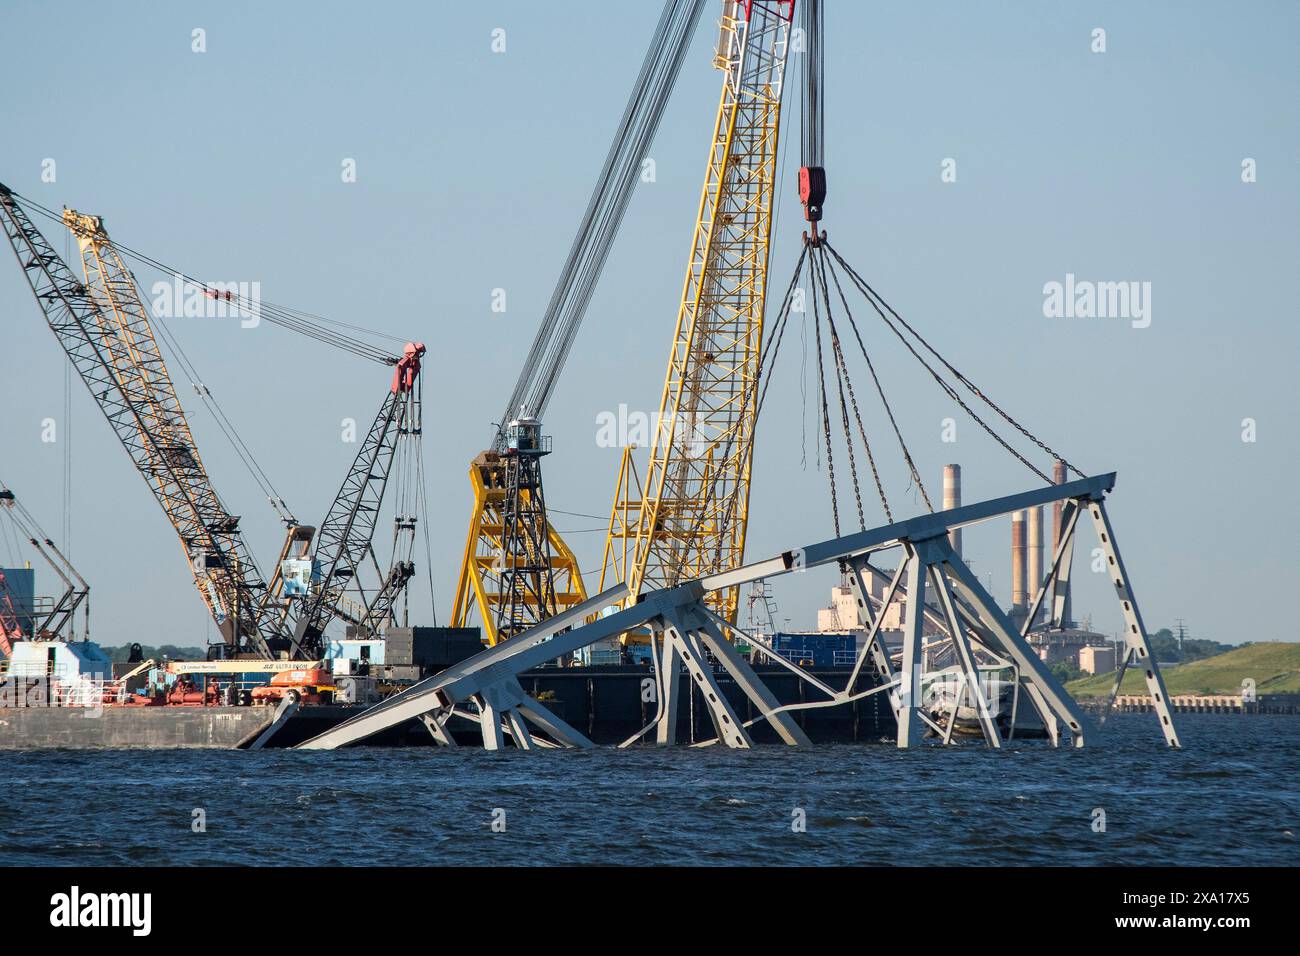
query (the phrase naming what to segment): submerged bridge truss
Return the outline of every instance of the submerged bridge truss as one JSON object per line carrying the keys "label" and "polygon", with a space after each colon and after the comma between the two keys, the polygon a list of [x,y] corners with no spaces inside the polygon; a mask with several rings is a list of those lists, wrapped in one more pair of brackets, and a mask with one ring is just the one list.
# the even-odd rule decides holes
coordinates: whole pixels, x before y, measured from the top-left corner
{"label": "submerged bridge truss", "polygon": [[[479,723],[485,749],[501,749],[508,735],[519,748],[593,746],[591,741],[523,691],[518,675],[586,646],[638,628],[650,630],[658,706],[653,721],[622,744],[627,746],[653,733],[656,744],[675,744],[681,667],[701,691],[717,735],[711,742],[739,749],[753,746],[749,728],[766,720],[786,745],[810,744],[793,715],[795,711],[838,706],[875,693],[887,693],[898,725],[897,746],[917,746],[928,728],[945,744],[951,743],[960,703],[967,700],[988,746],[999,749],[1006,742],[981,675],[996,669],[1011,674],[1012,700],[1008,736],[1015,734],[1016,709],[1027,700],[1053,745],[1080,747],[1095,739],[1096,729],[1027,642],[1028,623],[1018,629],[949,545],[948,532],[1042,505],[1063,502],[1061,534],[1049,571],[1037,587],[1027,622],[1046,606],[1054,621],[1063,618],[1075,532],[1084,513],[1090,517],[1125,619],[1125,651],[1111,697],[1113,701],[1128,666],[1141,667],[1166,744],[1180,747],[1165,691],[1104,504],[1117,476],[1112,472],[925,515],[795,549],[765,560],[663,589],[643,591],[636,603],[620,611],[612,609],[627,593],[620,584],[503,643],[493,646],[302,744],[301,749],[330,749],[354,743],[411,719],[421,719],[439,744],[455,745],[447,724],[455,716]],[[868,634],[846,686],[836,689],[779,656],[761,638],[734,627],[709,606],[710,596],[751,582],[831,564],[846,570],[856,593],[860,625]],[[737,634],[810,685],[819,698],[782,706],[728,637]],[[950,720],[937,719],[923,707],[923,687],[939,675],[958,686]],[[884,613],[897,599],[904,602],[904,640],[897,668],[880,635]],[[926,670],[926,620],[951,644],[956,665],[941,675]],[[883,598],[873,598],[869,584],[873,557],[891,551],[902,555]],[[743,722],[718,685],[714,665],[727,672],[753,704],[758,717]],[[875,678],[866,689],[856,689],[863,674]]]}

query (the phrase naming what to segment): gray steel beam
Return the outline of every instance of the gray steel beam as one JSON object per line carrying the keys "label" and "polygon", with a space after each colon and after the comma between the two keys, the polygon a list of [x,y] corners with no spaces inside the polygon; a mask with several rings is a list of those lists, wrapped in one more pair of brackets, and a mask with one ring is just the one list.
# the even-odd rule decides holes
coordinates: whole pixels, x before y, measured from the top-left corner
{"label": "gray steel beam", "polygon": [[1056,603],[1060,601],[1062,575],[1065,575],[1068,588],[1068,570],[1073,547],[1073,538],[1080,513],[1078,503],[1072,500],[1065,504],[1062,514],[1062,524],[1049,573],[1042,582],[1035,582],[1034,597],[1021,630],[1022,635],[1027,635],[1037,617],[1049,590],[1053,593],[1054,606],[1052,618],[1053,623],[1058,619]]}
{"label": "gray steel beam", "polygon": [[479,718],[484,749],[488,751],[498,751],[504,746],[504,736],[501,712],[485,697],[475,697],[479,712]]}
{"label": "gray steel beam", "polygon": [[956,554],[943,542],[936,542],[935,547],[944,554],[943,559],[951,580],[958,591],[981,617],[1002,649],[1015,663],[1022,677],[1030,681],[1046,706],[1071,729],[1074,747],[1082,747],[1092,728],[1090,723],[1055,678],[1021,636],[1000,608]]}
{"label": "gray steel beam", "polygon": [[[1043,603],[1050,588],[1060,594],[1080,507],[1090,508],[1112,566],[1128,623],[1130,656],[1148,661],[1148,684],[1161,707],[1167,698],[1102,505],[1116,477],[1111,473],[957,508],[817,544],[733,571],[642,594],[637,604],[580,626],[580,622],[626,596],[622,585],[445,671],[304,744],[302,749],[328,749],[358,740],[397,723],[471,701],[479,709],[486,747],[501,747],[503,718],[521,746],[551,744],[527,732],[526,719],[564,746],[591,746],[586,738],[521,691],[517,674],[606,638],[646,626],[651,630],[659,682],[656,739],[661,745],[676,742],[679,663],[685,663],[693,686],[701,687],[720,741],[735,748],[753,743],[719,687],[705,653],[706,647],[789,744],[808,743],[806,736],[725,637],[721,623],[701,602],[704,594],[759,578],[846,560],[858,598],[860,622],[869,625],[868,642],[858,657],[849,687],[824,701],[798,705],[801,709],[844,703],[868,656],[888,682],[891,702],[899,719],[898,746],[907,747],[919,740],[923,724],[945,734],[922,710],[920,692],[924,666],[924,625],[929,620],[950,636],[990,745],[999,746],[1000,738],[980,682],[976,650],[1017,673],[1015,696],[1022,689],[1042,718],[1053,743],[1059,742],[1058,720],[1068,725],[1075,746],[1082,746],[1091,733],[1090,723],[951,547],[949,533],[953,529],[1052,501],[1067,501],[1068,527],[1056,550],[1053,571],[1040,586],[1035,604]],[[879,634],[885,610],[902,592],[903,575],[907,574],[907,609],[902,672],[896,680]],[[872,552],[900,546],[906,552],[876,615],[864,577]],[[933,574],[942,614],[925,607],[928,575]],[[1177,746],[1170,718],[1161,715],[1167,741]]]}
{"label": "gray steel beam", "polygon": [[515,678],[518,673],[567,654],[591,642],[637,627],[656,614],[663,594],[678,598],[689,592],[654,592],[650,598],[628,609],[600,619],[590,625],[557,635],[555,631],[571,625],[573,617],[580,621],[584,613],[592,613],[626,594],[626,587],[620,585],[516,637],[498,644],[413,686],[363,713],[299,745],[299,749],[332,749],[364,739],[380,731],[433,710],[467,701],[493,683]]}
{"label": "gray steel beam", "polygon": [[[892,684],[894,673],[890,660],[879,634],[886,612],[894,600],[907,565],[905,561],[900,563],[882,600],[881,608],[871,621],[869,630],[846,687],[846,692],[850,692],[857,682],[866,660],[870,656],[881,679]],[[864,558],[855,558],[852,562],[852,585],[857,593],[859,606],[869,606],[871,600],[868,586],[863,576],[863,570],[870,567]],[[897,721],[901,714],[902,700],[897,686],[892,686],[888,693],[892,710]],[[866,618],[860,617],[860,623]]]}
{"label": "gray steel beam", "polygon": [[728,622],[705,604],[699,603],[693,609],[721,628],[726,628],[739,635],[752,645],[762,650],[771,662],[793,673],[831,698],[840,697],[842,693],[791,662],[781,655],[764,639]]}
{"label": "gray steel beam", "polygon": [[741,689],[767,718],[772,727],[785,743],[792,746],[812,746],[812,742],[790,714],[783,712],[777,712],[781,705],[779,701],[736,650],[733,644],[725,638],[715,623],[703,615],[697,615],[700,625],[698,633],[709,650],[737,682]]}
{"label": "gray steel beam", "polygon": [[1135,663],[1143,668],[1148,691],[1153,700],[1153,708],[1159,717],[1162,733],[1169,747],[1180,747],[1174,725],[1163,678],[1152,654],[1149,639],[1134,596],[1128,583],[1128,579],[1103,500],[1094,500],[1088,505],[1100,544],[1107,559],[1107,569],[1114,583],[1125,619],[1125,644]]}
{"label": "gray steel beam", "polygon": [[1010,512],[1070,498],[1100,499],[1114,487],[1116,473],[1108,473],[964,506],[951,510],[922,515],[897,523],[821,542],[783,553],[778,557],[699,579],[699,583],[710,592],[737,586],[762,577],[771,577],[797,569],[802,570],[834,562],[869,551],[879,550],[905,540],[921,541],[952,530],[983,522]]}
{"label": "gray steel beam", "polygon": [[898,718],[897,747],[908,748],[921,739],[921,729],[917,715],[920,705],[924,634],[925,568],[916,550],[910,542],[905,545],[907,553],[907,595],[901,670],[901,705]]}
{"label": "gray steel beam", "polygon": [[301,702],[298,692],[291,691],[281,699],[276,709],[274,720],[249,746],[249,750],[261,750],[300,707]]}
{"label": "gray steel beam", "polygon": [[509,728],[511,736],[519,749],[529,751],[536,749],[532,736],[521,714],[515,709],[505,710],[505,720]]}
{"label": "gray steel beam", "polygon": [[523,694],[515,709],[533,724],[545,732],[560,745],[578,749],[589,749],[595,746],[592,741],[576,729],[561,719],[548,708]]}
{"label": "gray steel beam", "polygon": [[672,610],[666,614],[665,637],[676,644],[678,654],[682,659],[693,682],[699,686],[719,740],[729,747],[746,750],[752,746],[752,741],[739,718],[721,690],[704,656],[700,641],[678,613]]}
{"label": "gray steel beam", "polygon": [[450,718],[452,710],[448,709],[440,712],[422,714],[420,719],[438,745],[453,748],[458,746],[454,738],[446,728],[446,723]]}
{"label": "gray steel beam", "polygon": [[681,661],[674,641],[670,640],[662,628],[655,628],[654,639],[658,643],[660,683],[660,691],[663,698],[662,711],[656,731],[656,743],[660,746],[676,744],[677,740],[677,729],[680,692],[680,667]]}
{"label": "gray steel beam", "polygon": [[[986,697],[980,684],[979,671],[959,617],[950,587],[944,574],[942,564],[929,566],[936,589],[948,619],[952,638],[958,654],[965,681],[969,688],[986,741],[995,749],[1000,749],[1002,741]],[[945,743],[949,742],[956,722],[962,696],[959,692],[955,702],[952,716],[945,735]]]}

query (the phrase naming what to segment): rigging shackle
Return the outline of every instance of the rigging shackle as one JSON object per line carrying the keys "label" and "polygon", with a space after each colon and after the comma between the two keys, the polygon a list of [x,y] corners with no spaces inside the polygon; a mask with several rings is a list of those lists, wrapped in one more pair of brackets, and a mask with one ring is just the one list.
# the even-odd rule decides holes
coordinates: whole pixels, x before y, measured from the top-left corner
{"label": "rigging shackle", "polygon": [[827,241],[827,234],[825,230],[818,230],[814,228],[810,231],[804,231],[802,234],[805,246],[809,246],[816,248]]}

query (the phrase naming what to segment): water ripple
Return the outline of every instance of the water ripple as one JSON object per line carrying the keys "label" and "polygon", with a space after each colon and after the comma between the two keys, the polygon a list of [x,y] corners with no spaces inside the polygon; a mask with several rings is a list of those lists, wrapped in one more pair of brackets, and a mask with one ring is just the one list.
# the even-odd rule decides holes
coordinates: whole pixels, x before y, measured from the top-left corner
{"label": "water ripple", "polygon": [[0,753],[5,779],[40,797],[38,812],[15,802],[0,803],[0,865],[251,864],[308,859],[327,865],[745,864],[1218,865],[1293,865],[1300,861],[1300,800],[1290,787],[1300,771],[1300,718],[1229,719],[1219,715],[1183,715],[1179,722],[1186,750],[1165,751],[1149,715],[1117,715],[1108,723],[1106,741],[1081,751],[1053,750],[1035,741],[1017,741],[1014,750],[992,753],[976,746],[903,752],[889,745],[826,746],[803,751],[767,746],[749,752],[683,748],[487,754],[470,748],[259,753],[118,751]]}

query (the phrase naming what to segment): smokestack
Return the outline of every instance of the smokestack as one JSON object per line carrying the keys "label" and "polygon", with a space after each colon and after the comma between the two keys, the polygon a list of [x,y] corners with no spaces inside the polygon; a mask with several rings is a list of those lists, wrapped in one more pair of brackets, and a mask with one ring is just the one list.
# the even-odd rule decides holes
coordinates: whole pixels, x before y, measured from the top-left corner
{"label": "smokestack", "polygon": [[1031,603],[1043,579],[1043,506],[1036,506],[1028,510],[1027,537],[1027,559],[1026,605]]}
{"label": "smokestack", "polygon": [[[1063,531],[1062,522],[1063,502],[1058,500],[1053,506],[1053,554],[1059,547]],[[1064,461],[1056,460],[1053,466],[1053,480],[1056,485],[1064,484],[1067,480],[1067,469]],[[1067,583],[1065,594],[1064,611],[1060,623],[1062,627],[1069,627],[1072,623],[1071,614],[1070,585]]]}
{"label": "smokestack", "polygon": [[[1062,530],[1062,518],[1063,502],[1059,500],[1053,504],[1053,537],[1052,541],[1053,551],[1059,547]],[[1067,477],[1065,463],[1057,459],[1053,466],[1053,482],[1058,485],[1066,483]]]}
{"label": "smokestack", "polygon": [[[961,468],[959,464],[949,464],[944,466],[943,473],[943,510],[949,510],[961,507]],[[949,532],[950,545],[959,557],[962,555],[962,530],[954,529]]]}
{"label": "smokestack", "polygon": [[1026,552],[1025,511],[1015,511],[1012,516],[1011,528],[1012,542],[1012,582],[1011,593],[1013,610],[1023,613],[1025,606],[1026,569],[1025,564]]}

